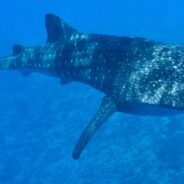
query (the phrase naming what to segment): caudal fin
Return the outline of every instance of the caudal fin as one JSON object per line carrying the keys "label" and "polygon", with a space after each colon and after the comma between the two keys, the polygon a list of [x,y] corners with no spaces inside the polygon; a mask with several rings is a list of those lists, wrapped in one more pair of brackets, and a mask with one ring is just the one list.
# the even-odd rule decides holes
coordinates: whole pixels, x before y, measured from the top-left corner
{"label": "caudal fin", "polygon": [[16,57],[14,56],[7,56],[9,57],[4,57],[0,58],[0,70],[8,70],[13,68],[14,66],[15,68],[15,63]]}
{"label": "caudal fin", "polygon": [[16,65],[18,64],[17,61],[20,60],[20,55],[23,51],[24,53],[24,47],[20,45],[16,44],[15,45],[14,44],[12,48],[13,52],[13,55],[0,58],[0,70],[6,70],[15,69],[19,66]]}

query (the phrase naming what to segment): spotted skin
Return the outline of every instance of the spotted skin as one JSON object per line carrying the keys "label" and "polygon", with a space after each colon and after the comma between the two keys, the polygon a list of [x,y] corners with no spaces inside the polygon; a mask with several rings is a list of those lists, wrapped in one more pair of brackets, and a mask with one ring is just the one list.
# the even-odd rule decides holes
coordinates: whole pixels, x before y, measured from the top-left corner
{"label": "spotted skin", "polygon": [[74,81],[82,82],[91,86],[105,93],[104,97],[98,111],[81,135],[75,147],[72,155],[74,159],[78,159],[87,144],[91,138],[106,120],[115,112],[119,111],[133,114],[152,115],[162,115],[170,109],[174,112],[181,112],[184,107],[184,45],[169,45],[151,41],[141,38],[132,38],[80,33],[65,23],[58,17],[51,14],[47,14],[45,23],[48,34],[47,42],[43,45],[30,48],[25,48],[19,45],[13,45],[14,54],[11,56],[0,58],[0,70],[19,70],[26,75],[25,70],[29,72],[38,72],[54,76],[61,79],[61,83],[64,84]]}

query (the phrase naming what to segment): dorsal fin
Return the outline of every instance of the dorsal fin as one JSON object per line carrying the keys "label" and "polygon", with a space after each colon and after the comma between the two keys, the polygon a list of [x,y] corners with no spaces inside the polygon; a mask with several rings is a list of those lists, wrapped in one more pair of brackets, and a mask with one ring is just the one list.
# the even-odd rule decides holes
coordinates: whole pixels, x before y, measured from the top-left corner
{"label": "dorsal fin", "polygon": [[65,23],[57,16],[52,14],[47,14],[46,17],[45,23],[47,31],[48,36],[47,41],[48,42],[54,42],[58,40],[59,39],[66,39],[70,37],[73,33],[74,32],[76,32],[76,30]]}
{"label": "dorsal fin", "polygon": [[14,55],[19,54],[23,52],[24,52],[25,49],[22,45],[16,44],[14,45],[13,46],[13,54],[16,54]]}

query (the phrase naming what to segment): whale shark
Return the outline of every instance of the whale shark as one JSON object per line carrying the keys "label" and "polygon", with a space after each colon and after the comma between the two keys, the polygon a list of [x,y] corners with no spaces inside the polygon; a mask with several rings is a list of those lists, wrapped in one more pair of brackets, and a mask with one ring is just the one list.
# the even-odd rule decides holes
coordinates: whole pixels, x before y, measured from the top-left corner
{"label": "whale shark", "polygon": [[19,70],[25,77],[33,72],[37,72],[53,76],[60,79],[62,84],[67,84],[73,81],[82,82],[102,92],[104,96],[96,113],[82,133],[77,142],[72,155],[73,159],[78,159],[86,146],[96,132],[110,116],[117,112],[127,113],[146,116],[147,115],[155,116],[169,115],[183,112],[184,104],[184,46],[180,45],[166,44],[159,42],[137,37],[127,37],[87,33],[83,33],[70,26],[57,16],[50,13],[46,15],[45,24],[48,36],[45,44],[32,47],[25,47],[19,44],[13,45],[13,55],[0,58],[0,70]]}

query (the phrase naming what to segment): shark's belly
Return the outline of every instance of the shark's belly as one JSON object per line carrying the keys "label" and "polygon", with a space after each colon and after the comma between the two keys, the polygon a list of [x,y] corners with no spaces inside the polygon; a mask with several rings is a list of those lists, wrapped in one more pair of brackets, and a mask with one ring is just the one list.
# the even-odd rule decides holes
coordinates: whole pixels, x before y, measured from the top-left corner
{"label": "shark's belly", "polygon": [[164,107],[157,105],[144,104],[138,103],[133,103],[127,102],[129,103],[123,103],[119,104],[118,109],[119,107],[119,111],[124,112],[130,114],[140,115],[147,116],[166,116],[175,115],[179,114],[184,113],[184,110],[180,110],[172,108]]}

